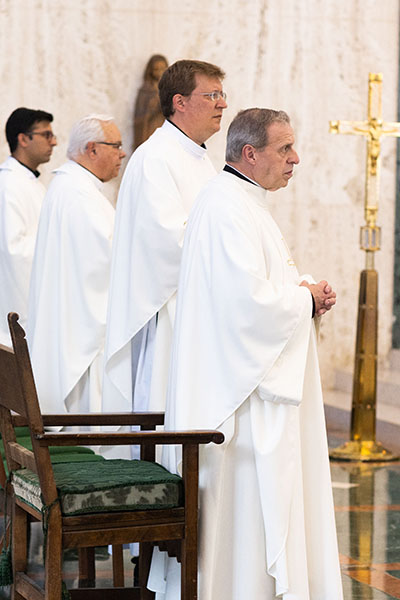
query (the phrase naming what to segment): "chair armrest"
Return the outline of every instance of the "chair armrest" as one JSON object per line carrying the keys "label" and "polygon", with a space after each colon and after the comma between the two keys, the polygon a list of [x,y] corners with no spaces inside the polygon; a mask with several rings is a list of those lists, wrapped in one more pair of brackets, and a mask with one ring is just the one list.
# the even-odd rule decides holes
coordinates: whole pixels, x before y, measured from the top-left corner
{"label": "chair armrest", "polygon": [[[139,412],[135,413],[100,413],[78,414],[42,414],[44,426],[71,426],[82,425],[113,426],[136,425],[151,427],[164,424],[164,412]],[[13,422],[14,426],[28,426],[28,422],[27,418],[20,415],[13,415]]]}
{"label": "chair armrest", "polygon": [[64,446],[87,445],[125,445],[138,444],[136,445],[155,444],[169,445],[204,444],[212,443],[221,444],[224,440],[224,436],[220,431],[175,431],[124,433],[92,433],[88,432],[76,433],[47,433],[34,435],[40,446]]}

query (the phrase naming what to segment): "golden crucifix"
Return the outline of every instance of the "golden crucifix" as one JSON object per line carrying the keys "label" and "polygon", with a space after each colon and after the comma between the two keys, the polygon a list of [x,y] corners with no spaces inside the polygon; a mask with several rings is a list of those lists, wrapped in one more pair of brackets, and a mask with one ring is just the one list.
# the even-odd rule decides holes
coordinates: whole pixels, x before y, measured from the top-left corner
{"label": "golden crucifix", "polygon": [[361,227],[360,238],[360,248],[366,252],[366,265],[360,276],[359,302],[352,404],[351,427],[351,440],[330,452],[330,456],[335,459],[373,461],[393,460],[397,458],[376,441],[376,399],[377,377],[378,299],[378,275],[374,267],[374,253],[380,249],[380,227],[376,226],[379,196],[379,183],[381,138],[385,136],[400,137],[400,122],[383,122],[381,101],[382,95],[382,73],[370,73],[368,95],[368,119],[364,121],[330,121],[330,133],[364,135],[367,139],[367,161],[365,195],[365,225]]}

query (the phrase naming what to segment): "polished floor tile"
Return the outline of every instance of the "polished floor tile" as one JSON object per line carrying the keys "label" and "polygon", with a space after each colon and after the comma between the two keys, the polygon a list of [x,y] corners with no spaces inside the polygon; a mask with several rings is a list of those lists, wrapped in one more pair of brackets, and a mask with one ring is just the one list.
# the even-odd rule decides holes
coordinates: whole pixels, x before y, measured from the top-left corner
{"label": "polished floor tile", "polygon": [[[342,570],[344,595],[345,600],[379,600],[400,599],[400,462],[379,463],[369,464],[332,461],[331,468],[341,566]],[[340,443],[331,436],[330,443],[332,447]]]}

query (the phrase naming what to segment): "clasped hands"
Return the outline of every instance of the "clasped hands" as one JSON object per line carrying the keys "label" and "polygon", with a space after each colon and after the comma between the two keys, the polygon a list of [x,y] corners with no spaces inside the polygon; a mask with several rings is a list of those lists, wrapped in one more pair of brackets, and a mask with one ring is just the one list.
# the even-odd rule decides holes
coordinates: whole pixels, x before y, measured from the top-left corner
{"label": "clasped hands", "polygon": [[315,316],[322,316],[336,304],[336,293],[332,289],[332,288],[327,281],[323,280],[318,283],[314,284],[310,284],[304,280],[300,284],[300,286],[304,286],[309,289],[314,299],[315,305]]}

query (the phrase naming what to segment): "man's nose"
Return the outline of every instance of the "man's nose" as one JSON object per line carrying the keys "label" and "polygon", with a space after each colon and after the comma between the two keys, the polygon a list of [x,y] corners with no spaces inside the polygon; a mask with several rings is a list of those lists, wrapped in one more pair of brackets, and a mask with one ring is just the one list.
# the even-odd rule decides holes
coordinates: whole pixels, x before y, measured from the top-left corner
{"label": "man's nose", "polygon": [[289,162],[292,164],[298,164],[300,161],[299,157],[296,151],[293,148],[291,155],[289,159]]}
{"label": "man's nose", "polygon": [[225,100],[221,97],[220,96],[216,105],[218,107],[223,109],[227,108],[228,104],[227,104],[226,100]]}

